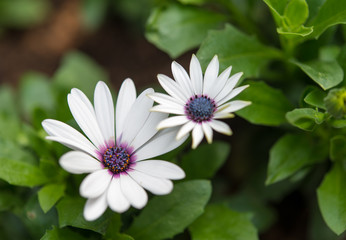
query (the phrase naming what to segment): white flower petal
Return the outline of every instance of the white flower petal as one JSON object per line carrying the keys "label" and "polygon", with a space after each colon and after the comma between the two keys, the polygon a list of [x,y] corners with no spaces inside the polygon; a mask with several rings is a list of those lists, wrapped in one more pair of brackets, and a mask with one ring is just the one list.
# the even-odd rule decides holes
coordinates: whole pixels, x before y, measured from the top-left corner
{"label": "white flower petal", "polygon": [[136,161],[139,161],[155,157],[161,155],[170,151],[178,147],[179,146],[186,140],[187,136],[182,138],[178,141],[177,142],[175,138],[177,133],[177,127],[174,127],[166,129],[160,131],[155,135],[145,144],[141,147],[135,151]]}
{"label": "white flower petal", "polygon": [[123,128],[127,115],[136,99],[136,89],[134,84],[132,80],[128,78],[124,80],[119,91],[119,92],[116,105],[116,139],[118,139],[123,131]]}
{"label": "white flower petal", "polygon": [[83,152],[77,151],[70,151],[61,156],[59,160],[59,164],[60,164],[62,168],[71,173],[79,174],[84,173],[88,173],[96,171],[102,169],[102,165],[99,161],[87,154]]}
{"label": "white flower petal", "polygon": [[219,67],[219,62],[217,56],[215,55],[209,64],[207,68],[205,73],[204,78],[203,94],[208,94],[211,88],[213,88],[214,85],[218,75]]}
{"label": "white flower petal", "polygon": [[147,98],[147,94],[152,93],[154,89],[147,89],[141,93],[132,105],[132,106],[125,120],[125,121],[121,138],[121,143],[125,143],[130,144],[139,132],[144,125],[148,118],[150,113],[149,109],[151,108],[153,104],[153,100],[148,97]]}
{"label": "white flower petal", "polygon": [[84,218],[88,221],[93,221],[100,217],[105,211],[107,209],[106,192],[103,193],[103,194],[96,198],[92,198],[88,199],[84,207],[84,211],[83,212]]}
{"label": "white flower petal", "polygon": [[190,96],[188,95],[184,95],[184,94],[177,82],[176,82],[167,76],[162,74],[158,74],[157,77],[160,84],[168,94],[177,99],[181,99],[179,100],[183,103],[185,103]]}
{"label": "white flower petal", "polygon": [[146,204],[148,200],[148,198],[147,194],[143,188],[134,180],[128,175],[126,174],[120,174],[120,182],[121,190],[126,198],[134,208],[140,209],[143,208]]}
{"label": "white flower petal", "polygon": [[213,115],[213,119],[220,119],[233,118],[235,115],[231,113],[223,112],[217,112]]}
{"label": "white flower petal", "polygon": [[200,124],[196,124],[196,125],[192,131],[192,147],[193,149],[197,148],[197,147],[203,139],[203,134],[202,125]]}
{"label": "white flower petal", "polygon": [[111,180],[112,176],[108,169],[103,169],[94,172],[88,175],[82,182],[80,186],[80,195],[86,198],[94,198],[98,197],[103,193],[104,193],[107,188],[108,187]]}
{"label": "white flower petal", "polygon": [[100,128],[102,132],[103,136],[106,141],[110,140],[114,142],[115,141],[114,136],[115,136],[114,121],[114,109],[113,100],[110,92],[107,86],[104,82],[100,81],[99,81],[96,86],[94,96],[94,102],[96,117]]}
{"label": "white flower petal", "polygon": [[185,103],[178,100],[177,99],[165,94],[154,92],[156,93],[148,94],[148,96],[156,102],[163,105],[170,106],[178,108],[185,105]]}
{"label": "white flower petal", "polygon": [[138,149],[140,147],[145,143],[152,137],[157,133],[157,126],[163,119],[167,118],[168,114],[164,113],[151,112],[145,123],[130,145],[134,148],[134,150]]}
{"label": "white flower petal", "polygon": [[97,158],[98,156],[96,152],[97,152],[97,148],[84,136],[79,132],[70,126],[62,122],[55,120],[51,119],[47,119],[42,122],[42,125],[44,129],[51,137],[45,137],[48,139],[55,141],[57,141],[73,149],[80,150],[86,152],[92,156],[96,157]]}
{"label": "white flower petal", "polygon": [[230,66],[221,73],[214,83],[214,85],[210,90],[208,93],[208,96],[214,99],[221,91],[224,88],[227,81],[231,72],[232,68],[232,66]]}
{"label": "white flower petal", "polygon": [[70,108],[70,110],[74,118],[80,127],[87,136],[94,144],[96,146],[99,148],[102,146],[105,146],[105,140],[102,134],[96,119],[95,112],[91,112],[89,108],[79,96],[80,95],[72,94],[72,93],[68,95],[68,104]]}
{"label": "white flower petal", "polygon": [[173,60],[171,67],[174,78],[176,81],[181,87],[180,89],[185,92],[185,94],[189,96],[193,96],[194,94],[194,92],[191,85],[191,81],[187,73],[183,67],[178,63],[174,61]]}
{"label": "white flower petal", "polygon": [[178,140],[185,136],[195,127],[196,123],[192,121],[189,121],[183,125],[178,132],[176,136],[177,141]]}
{"label": "white flower petal", "polygon": [[166,128],[173,127],[185,124],[186,123],[189,121],[191,121],[185,116],[172,116],[174,117],[167,118],[163,120],[157,125],[157,129],[161,129],[159,130]]}
{"label": "white flower petal", "polygon": [[232,101],[221,106],[219,108],[216,112],[225,113],[234,112],[239,110],[251,104],[252,103],[248,101],[236,100],[234,101]]}
{"label": "white flower petal", "polygon": [[209,125],[216,131],[226,135],[231,135],[232,133],[232,131],[230,127],[225,123],[221,121],[216,120],[211,120],[213,121],[209,122]]}
{"label": "white flower petal", "polygon": [[175,180],[182,179],[186,176],[183,170],[178,166],[170,162],[165,161],[161,160],[144,160],[146,161],[142,161],[136,162],[136,163],[133,168],[134,169],[138,171],[140,171],[155,177],[164,178]]}
{"label": "white flower petal", "polygon": [[80,100],[84,101],[83,102],[89,110],[89,111],[95,115],[95,112],[93,107],[90,101],[86,95],[80,90],[76,88],[72,88],[74,89],[71,89],[71,94],[77,96]]}
{"label": "white flower petal", "polygon": [[194,90],[194,93],[198,95],[201,94],[202,94],[203,88],[203,76],[201,67],[199,62],[196,56],[193,54],[191,59],[190,66],[190,73],[191,83]]}
{"label": "white flower petal", "polygon": [[213,137],[213,132],[208,122],[202,122],[202,128],[205,136],[207,140],[207,141],[209,144],[212,143]]}
{"label": "white flower petal", "polygon": [[174,114],[184,114],[184,110],[183,106],[177,107],[162,105],[156,105],[150,109],[150,111],[155,112],[171,113]]}
{"label": "white flower petal", "polygon": [[217,103],[228,95],[234,88],[243,74],[242,72],[239,72],[230,77],[227,81],[224,87],[214,99]]}
{"label": "white flower petal", "polygon": [[238,87],[234,89],[230,93],[230,94],[225,97],[218,102],[219,105],[221,105],[233,98],[239,94],[245,89],[250,86],[248,85],[243,85],[245,86]]}
{"label": "white flower petal", "polygon": [[139,171],[133,170],[134,171],[129,171],[128,174],[141,186],[154,194],[158,195],[162,195],[167,194],[171,192],[173,188],[173,183],[169,180],[167,179],[154,177],[145,173]]}
{"label": "white flower petal", "polygon": [[112,179],[107,192],[107,201],[110,208],[114,211],[120,213],[122,213],[129,209],[130,205],[129,201],[126,198],[122,192],[120,184],[120,177],[115,177]]}

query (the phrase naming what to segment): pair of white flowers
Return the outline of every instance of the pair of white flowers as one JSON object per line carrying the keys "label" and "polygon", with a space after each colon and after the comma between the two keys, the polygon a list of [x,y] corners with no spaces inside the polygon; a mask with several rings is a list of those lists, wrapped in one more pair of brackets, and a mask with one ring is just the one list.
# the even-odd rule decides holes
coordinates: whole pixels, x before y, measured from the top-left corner
{"label": "pair of white flowers", "polygon": [[[197,59],[193,54],[190,65],[190,75],[176,62],[172,62],[172,70],[175,81],[167,76],[158,74],[158,78],[161,85],[169,95],[154,92],[151,88],[145,90],[137,98],[135,86],[132,80],[126,79],[121,86],[117,100],[115,113],[111,94],[105,83],[100,81],[95,88],[94,107],[84,93],[77,89],[72,89],[68,97],[68,105],[74,118],[86,137],[75,129],[64,123],[56,120],[47,119],[42,122],[43,127],[48,134],[47,139],[58,142],[74,150],[65,154],[60,158],[59,163],[66,171],[76,174],[90,173],[82,182],[80,186],[80,195],[88,199],[84,208],[84,217],[88,220],[94,220],[101,216],[108,206],[114,211],[121,213],[127,210],[131,206],[140,209],[146,205],[148,198],[145,189],[156,195],[162,195],[170,193],[174,187],[172,181],[186,177],[184,171],[175,164],[165,161],[152,159],[178,147],[186,140],[190,131],[192,131],[192,148],[196,148],[205,136],[208,142],[212,142],[213,130],[230,136],[231,130],[228,125],[216,119],[233,117],[232,113],[250,104],[249,102],[237,100],[228,102],[248,86],[234,88],[243,73],[238,73],[230,77],[231,66],[219,75],[219,63],[216,55],[208,65],[203,79],[201,67]],[[167,118],[169,114],[179,115]],[[153,106],[154,101],[160,104]]]}

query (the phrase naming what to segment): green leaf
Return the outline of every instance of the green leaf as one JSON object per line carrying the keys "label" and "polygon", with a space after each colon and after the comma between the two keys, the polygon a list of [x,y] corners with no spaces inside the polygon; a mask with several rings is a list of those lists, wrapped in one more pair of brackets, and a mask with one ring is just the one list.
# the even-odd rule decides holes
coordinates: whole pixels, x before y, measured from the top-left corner
{"label": "green leaf", "polygon": [[16,142],[8,139],[9,138],[4,139],[0,136],[0,158],[4,158],[11,159],[14,161],[19,161],[31,164],[35,164],[38,162],[37,161],[31,153],[31,152],[26,149],[22,147]]}
{"label": "green leaf", "polygon": [[317,124],[321,124],[325,119],[325,114],[311,108],[298,108],[300,109],[295,109],[289,112],[287,112],[286,117],[289,123],[303,130],[309,131],[313,131],[315,129],[316,125]]}
{"label": "green leaf", "polygon": [[305,96],[304,101],[312,106],[320,108],[324,110],[326,109],[323,99],[325,98],[327,94],[322,90],[317,88],[316,88],[312,90]]}
{"label": "green leaf", "polygon": [[266,182],[267,185],[272,184],[279,181],[291,176],[299,170],[310,165],[323,161],[327,156],[328,148],[325,143],[318,142],[314,139],[309,137],[308,135],[290,134],[286,134],[278,140],[270,150],[269,159],[268,172]]}
{"label": "green leaf", "polygon": [[258,124],[272,126],[277,126],[285,122],[286,122],[285,116],[286,112],[290,110],[292,106],[283,93],[279,90],[273,88],[263,82],[249,81],[243,82],[251,86],[241,93],[237,98],[238,99],[250,101],[253,103],[247,107],[236,112],[236,114],[244,118],[250,122],[254,124]]}
{"label": "green leaf", "polygon": [[[311,27],[300,26],[300,27],[295,28],[294,30],[281,27],[279,28],[277,28],[277,32],[282,35],[286,35],[287,38],[291,38],[293,36],[304,37],[309,35],[313,32],[313,28]],[[299,43],[302,39],[300,38],[299,37],[296,41]]]}
{"label": "green leaf", "polygon": [[54,227],[50,230],[47,230],[45,234],[40,240],[81,240],[86,239],[79,234],[72,230],[68,228],[64,228],[60,229],[55,226],[52,226]]}
{"label": "green leaf", "polygon": [[[337,55],[337,60],[339,64],[345,73],[346,71],[346,45],[343,45],[338,56]],[[346,85],[346,79],[345,77],[342,83],[343,87],[344,86]]]}
{"label": "green leaf", "polygon": [[104,238],[108,240],[114,240],[112,239],[117,240],[135,240],[134,238],[126,234],[120,233],[115,234],[112,238],[106,238],[108,237]]}
{"label": "green leaf", "polygon": [[20,120],[16,117],[7,116],[2,114],[0,114],[0,136],[6,136],[6,139],[9,140],[16,142],[20,142],[21,139],[20,136],[23,136],[21,126]]}
{"label": "green leaf", "polygon": [[205,3],[209,1],[207,0],[177,0],[180,2],[184,4],[200,5],[204,4]]}
{"label": "green leaf", "polygon": [[146,29],[146,36],[148,40],[162,50],[168,53],[172,58],[176,58],[183,53],[201,44],[201,43],[206,36],[208,30],[218,28],[220,27],[222,22],[226,21],[226,17],[220,14],[200,8],[196,7],[177,4],[170,4],[170,5],[154,9],[148,21]]}
{"label": "green leaf", "polygon": [[198,58],[202,65],[206,67],[214,55],[218,55],[221,70],[233,65],[233,72],[244,72],[244,77],[255,77],[259,76],[260,71],[270,60],[281,58],[282,54],[279,50],[263,45],[255,38],[244,34],[232,26],[227,24],[224,30],[215,30],[209,31],[207,38],[202,43],[197,53]]}
{"label": "green leaf", "polygon": [[346,127],[346,119],[330,119],[330,121],[329,122],[332,127],[337,128],[342,128]]}
{"label": "green leaf", "polygon": [[285,19],[289,26],[289,28],[297,28],[304,24],[307,18],[308,18],[309,12],[308,6],[305,0],[290,0],[286,6],[286,7],[284,11],[284,15]]}
{"label": "green leaf", "polygon": [[[84,92],[88,97],[93,96],[94,90],[96,85],[99,80],[107,81],[108,77],[104,70],[95,62],[90,58],[83,54],[79,52],[71,52],[66,54],[62,62],[62,64],[56,72],[53,77],[54,83],[57,87],[64,89],[65,91],[69,91],[73,88],[77,88]],[[66,96],[66,93],[63,94]]]}
{"label": "green leaf", "polygon": [[[255,192],[251,189],[247,189],[245,187],[229,198],[228,206],[233,210],[239,212],[246,212],[251,213],[251,221],[260,233],[266,231],[275,223],[277,219],[276,214],[276,210],[267,203],[268,199],[264,200],[262,199],[266,193]],[[256,178],[259,184],[263,183],[263,179]],[[266,187],[266,191],[273,191],[273,189],[268,189],[271,187]],[[281,186],[280,190],[284,189]],[[274,191],[277,193],[279,191]]]}
{"label": "green leaf", "polygon": [[20,91],[20,101],[21,107],[25,115],[31,119],[33,116],[34,110],[38,108],[42,109],[48,112],[52,112],[55,107],[55,102],[53,92],[49,81],[47,77],[39,73],[32,72],[26,74],[21,78]]}
{"label": "green leaf", "polygon": [[18,161],[14,161],[13,159],[5,158],[0,158],[0,178],[4,180],[13,185],[26,186],[30,187],[40,185],[48,181],[43,172],[36,166],[32,164],[26,162]]}
{"label": "green leaf", "polygon": [[108,1],[106,0],[100,0],[96,1],[92,0],[86,0],[82,2],[82,8],[81,6],[82,14],[82,18],[84,25],[85,28],[90,31],[93,31],[100,27],[100,26],[105,18],[107,10],[108,5]]}
{"label": "green leaf", "polygon": [[32,239],[38,239],[43,236],[47,229],[53,225],[57,225],[57,216],[56,211],[51,211],[44,214],[38,202],[37,195],[35,194],[29,198],[25,196],[25,204],[23,204],[17,214],[25,224],[26,228],[30,231]]}
{"label": "green leaf", "polygon": [[21,201],[20,196],[17,195],[8,191],[2,189],[0,193],[0,211],[2,212],[8,210],[9,210],[15,206],[19,206],[20,203],[21,205]]}
{"label": "green leaf", "polygon": [[276,16],[283,16],[284,14],[285,9],[289,0],[263,0],[271,10]]}
{"label": "green leaf", "polygon": [[211,144],[204,144],[199,147],[198,150],[192,150],[188,153],[182,157],[182,167],[186,174],[186,179],[195,179],[212,178],[217,171],[223,164],[226,160],[229,154],[230,150],[230,145],[224,142],[214,142]]}
{"label": "green leaf", "polygon": [[329,45],[331,46],[324,46],[319,49],[319,59],[323,60],[324,61],[333,61],[337,59],[340,54],[341,50],[342,49],[338,46],[334,45]]}
{"label": "green leaf", "polygon": [[[263,0],[268,6],[270,8],[277,26],[277,31],[279,34],[286,35],[285,37],[290,39],[292,42],[292,36],[301,36],[303,37],[309,35],[313,32],[313,27],[307,27],[303,26],[309,14],[309,9],[307,3],[303,0],[289,0],[291,1],[285,0]],[[299,42],[301,39],[299,37]]]}
{"label": "green leaf", "polygon": [[220,239],[245,240],[255,240],[259,239],[257,235],[257,231],[248,218],[248,214],[241,213],[235,212],[225,206],[221,205],[210,205],[206,207],[204,214],[197,219],[189,228],[192,236],[192,240],[203,240]]}
{"label": "green leaf", "polygon": [[337,135],[339,136],[334,136],[330,141],[330,156],[331,160],[336,161],[345,161],[346,159],[346,137],[342,135]]}
{"label": "green leaf", "polygon": [[335,0],[326,0],[319,10],[316,17],[307,25],[312,26],[313,26],[314,30],[310,37],[318,38],[326,29],[332,26],[339,24],[345,24],[346,22],[346,3],[345,1]]}
{"label": "green leaf", "polygon": [[336,88],[338,89],[333,89],[329,91],[327,96],[324,99],[324,103],[326,107],[328,113],[330,113],[334,118],[339,119],[343,118],[346,114],[346,103],[345,105],[346,99],[346,88]]}
{"label": "green leaf", "polygon": [[335,163],[332,169],[327,173],[317,191],[318,201],[321,212],[323,217],[329,228],[339,235],[346,230],[346,176],[346,172],[341,164]]}
{"label": "green leaf", "polygon": [[2,0],[0,3],[0,26],[4,26],[18,28],[24,28],[31,27],[43,21],[46,17],[49,11],[50,6],[49,5],[49,1],[43,0],[34,0],[30,1],[24,0],[18,0],[14,1],[10,0]]}
{"label": "green leaf", "polygon": [[54,205],[64,194],[65,189],[65,185],[63,184],[47,184],[43,188],[42,187],[38,193],[38,198],[40,205],[42,209],[45,213],[51,209]]}
{"label": "green leaf", "polygon": [[148,204],[134,221],[130,228],[129,227],[128,232],[135,240],[152,240],[170,238],[181,232],[197,218],[202,214],[211,194],[211,185],[209,181],[205,180],[192,180],[176,184],[172,193],[165,196],[156,196],[151,199]]}
{"label": "green leaf", "polygon": [[314,81],[323,89],[326,90],[333,87],[337,85],[343,80],[343,76],[344,76],[343,70],[340,66],[337,61],[329,61],[315,60],[308,62],[302,63],[294,60],[290,61],[297,66],[303,71]]}
{"label": "green leaf", "polygon": [[0,89],[0,114],[2,114],[5,116],[9,117],[18,118],[18,110],[15,99],[16,98],[14,92],[12,88],[6,85],[2,84],[1,88]]}
{"label": "green leaf", "polygon": [[[117,223],[114,227],[119,229],[121,224],[120,215],[109,211],[104,214],[101,217],[94,221],[88,221],[84,219],[83,215],[83,211],[85,200],[79,197],[65,197],[61,200],[60,200],[56,207],[58,212],[59,218],[59,227],[71,226],[79,228],[91,230],[98,233],[105,234],[108,226],[111,221],[114,224],[115,221]],[[111,218],[112,214],[114,216]]]}

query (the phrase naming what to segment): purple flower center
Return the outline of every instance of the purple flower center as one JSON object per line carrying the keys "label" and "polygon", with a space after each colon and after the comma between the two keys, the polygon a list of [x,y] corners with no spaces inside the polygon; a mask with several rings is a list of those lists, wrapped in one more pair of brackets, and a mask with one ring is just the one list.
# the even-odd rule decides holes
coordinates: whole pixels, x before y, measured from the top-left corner
{"label": "purple flower center", "polygon": [[114,146],[116,147],[111,147],[106,150],[103,155],[103,162],[104,166],[108,168],[112,173],[117,174],[126,171],[129,167],[131,163],[130,156],[131,155],[127,152],[126,148],[120,147]]}
{"label": "purple flower center", "polygon": [[209,121],[213,116],[213,115],[216,110],[216,105],[214,100],[209,97],[204,95],[200,95],[200,96],[195,95],[195,96],[190,98],[188,102],[185,105],[185,112],[189,119],[195,122],[200,123],[205,121]]}

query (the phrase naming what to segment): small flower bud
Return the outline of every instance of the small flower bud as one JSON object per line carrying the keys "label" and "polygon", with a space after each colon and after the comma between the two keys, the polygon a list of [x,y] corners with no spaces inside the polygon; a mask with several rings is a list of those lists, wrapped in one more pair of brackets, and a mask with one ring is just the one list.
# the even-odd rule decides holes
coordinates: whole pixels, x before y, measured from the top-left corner
{"label": "small flower bud", "polygon": [[338,89],[334,89],[330,90],[328,94],[324,99],[324,103],[328,112],[334,117],[338,119],[340,119],[344,117],[346,113],[346,90],[345,88],[342,88]]}

